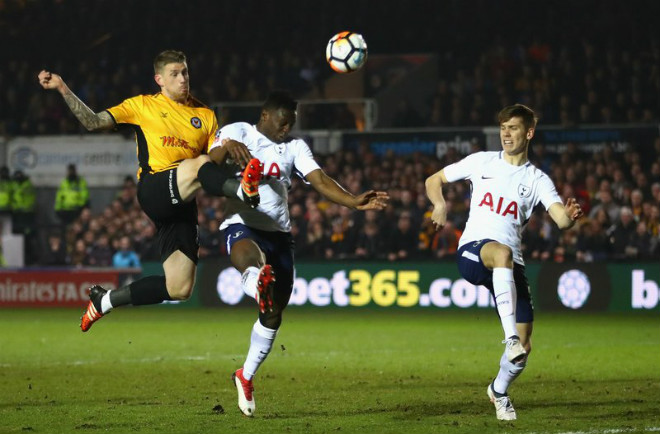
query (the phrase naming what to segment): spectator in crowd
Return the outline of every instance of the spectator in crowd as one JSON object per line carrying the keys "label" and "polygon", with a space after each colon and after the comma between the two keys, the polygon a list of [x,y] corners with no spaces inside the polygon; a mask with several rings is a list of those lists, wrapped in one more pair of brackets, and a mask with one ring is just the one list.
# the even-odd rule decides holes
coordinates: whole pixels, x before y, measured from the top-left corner
{"label": "spectator in crowd", "polygon": [[75,164],[68,164],[66,177],[62,180],[56,193],[55,207],[55,211],[60,220],[65,227],[72,223],[80,214],[83,208],[89,205],[89,193],[86,180],[77,173],[77,169]]}
{"label": "spectator in crowd", "polygon": [[660,232],[660,204],[650,204],[650,208],[649,215],[645,217],[644,221],[646,225],[647,230],[653,239],[658,239]]}
{"label": "spectator in crowd", "polygon": [[332,221],[328,243],[326,250],[326,259],[343,259],[350,255],[355,250],[354,241],[352,238],[351,228],[343,221],[341,217],[335,217]]}
{"label": "spectator in crowd", "polygon": [[90,250],[82,238],[77,238],[74,242],[73,250],[70,255],[70,265],[80,268],[85,266],[90,265],[88,256]]}
{"label": "spectator in crowd", "polygon": [[0,169],[0,214],[11,214],[12,210],[12,201],[14,182],[10,175],[9,168],[6,166],[2,166]]}
{"label": "spectator in crowd", "polygon": [[225,245],[222,233],[219,229],[220,219],[211,218],[204,220],[200,219],[199,232],[199,246],[200,244],[199,254],[200,258],[220,257],[226,253]]}
{"label": "spectator in crowd", "polygon": [[108,267],[112,266],[114,253],[112,249],[108,235],[104,231],[98,235],[98,239],[93,244],[89,256],[89,264],[98,267]]}
{"label": "spectator in crowd", "polygon": [[626,257],[626,247],[628,246],[632,236],[635,232],[636,228],[636,224],[633,213],[629,207],[625,206],[621,208],[619,220],[606,231],[609,238],[611,257],[618,259],[622,259]]}
{"label": "spectator in crowd", "polygon": [[139,256],[133,249],[130,237],[124,234],[119,240],[119,248],[113,256],[112,259],[112,265],[116,268],[140,268],[141,264]]}
{"label": "spectator in crowd", "polygon": [[620,207],[613,199],[612,195],[608,187],[607,189],[599,190],[599,200],[597,204],[590,209],[589,218],[593,219],[596,215],[601,209],[605,211],[608,215],[610,221],[617,221],[619,217]]}
{"label": "spectator in crowd", "polygon": [[570,262],[575,262],[577,253],[578,230],[574,228],[569,230],[561,232],[553,251],[553,262],[559,263]]}
{"label": "spectator in crowd", "polygon": [[14,183],[12,191],[12,200],[13,226],[15,233],[29,234],[34,230],[35,218],[36,192],[33,184],[28,176],[22,170],[17,170],[13,176]]}
{"label": "spectator in crowd", "polygon": [[40,265],[51,266],[64,266],[68,264],[68,260],[67,256],[66,247],[59,233],[52,233],[48,235],[46,248],[42,252],[42,256],[40,260]]}
{"label": "spectator in crowd", "polygon": [[577,262],[599,262],[604,260],[609,254],[610,247],[608,238],[599,221],[595,219],[591,219],[580,225],[580,232],[578,236],[576,258]]}
{"label": "spectator in crowd", "polygon": [[635,219],[635,221],[640,221],[643,217],[643,211],[644,197],[642,191],[639,189],[635,189],[631,191],[630,200],[630,206]]}
{"label": "spectator in crowd", "polygon": [[35,212],[36,200],[36,193],[34,185],[28,176],[22,170],[18,170],[14,173],[11,204],[12,210],[12,229],[15,234],[20,234],[24,235],[25,255],[25,264],[32,265],[37,259],[37,251],[36,216]]}
{"label": "spectator in crowd", "polygon": [[296,251],[300,257],[304,257],[320,259],[325,258],[326,253],[326,249],[328,245],[328,239],[324,229],[322,220],[318,218],[309,221],[305,235],[305,243]]}
{"label": "spectator in crowd", "polygon": [[647,230],[646,225],[642,220],[636,224],[636,231],[631,235],[625,250],[625,256],[630,259],[647,260],[653,257],[654,246],[651,240],[651,236]]}
{"label": "spectator in crowd", "polygon": [[156,228],[151,222],[145,219],[143,225],[141,225],[143,228],[138,239],[139,243],[139,246],[137,250],[142,262],[158,262],[160,258],[157,240],[156,239]]}
{"label": "spectator in crowd", "polygon": [[417,255],[418,238],[416,230],[412,228],[411,215],[407,210],[400,213],[396,227],[390,235],[387,258],[390,261],[394,261],[415,259]]}
{"label": "spectator in crowd", "polygon": [[424,215],[420,228],[418,236],[418,249],[420,256],[427,259],[432,257],[432,246],[433,242],[437,235],[437,232],[435,228],[431,219],[431,211],[427,211]]}
{"label": "spectator in crowd", "polygon": [[462,234],[462,231],[458,230],[452,221],[448,220],[443,228],[437,232],[433,240],[431,248],[435,258],[442,259],[447,259],[454,258],[458,248],[459,240]]}
{"label": "spectator in crowd", "polygon": [[363,230],[358,234],[355,249],[355,256],[357,259],[368,260],[375,260],[384,259],[386,250],[386,246],[385,239],[377,223],[373,221],[366,221]]}
{"label": "spectator in crowd", "polygon": [[522,242],[521,246],[523,251],[523,256],[532,260],[545,261],[549,259],[551,255],[548,244],[541,231],[541,225],[543,218],[536,214],[532,214],[527,224],[523,230]]}

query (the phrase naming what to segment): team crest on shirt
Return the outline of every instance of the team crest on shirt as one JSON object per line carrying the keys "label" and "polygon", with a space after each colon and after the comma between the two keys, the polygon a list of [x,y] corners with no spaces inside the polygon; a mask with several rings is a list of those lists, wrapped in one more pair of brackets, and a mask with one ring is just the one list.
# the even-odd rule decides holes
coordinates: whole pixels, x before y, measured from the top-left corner
{"label": "team crest on shirt", "polygon": [[526,186],[522,184],[519,184],[518,189],[518,193],[521,198],[525,198],[530,196],[531,192],[531,187]]}
{"label": "team crest on shirt", "polygon": [[275,149],[276,153],[281,156],[284,155],[285,149],[285,145],[283,144],[276,144]]}
{"label": "team crest on shirt", "polygon": [[202,123],[200,119],[197,117],[192,117],[190,121],[192,126],[198,129],[201,128]]}

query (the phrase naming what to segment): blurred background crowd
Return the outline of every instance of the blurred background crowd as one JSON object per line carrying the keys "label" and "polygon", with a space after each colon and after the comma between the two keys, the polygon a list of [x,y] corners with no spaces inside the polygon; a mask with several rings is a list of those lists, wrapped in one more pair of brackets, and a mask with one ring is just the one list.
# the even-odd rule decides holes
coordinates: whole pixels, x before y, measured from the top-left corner
{"label": "blurred background crowd", "polygon": [[[444,193],[449,210],[447,225],[440,231],[435,230],[430,219],[432,209],[425,193],[424,181],[428,176],[463,156],[451,150],[441,160],[416,153],[405,156],[390,153],[380,157],[363,147],[357,151],[343,151],[316,157],[323,168],[350,191],[356,193],[369,189],[387,190],[393,199],[385,212],[356,212],[329,202],[298,178],[294,178],[289,200],[297,256],[301,259],[314,260],[340,259],[405,261],[412,260],[453,259],[469,210],[470,186],[466,181],[445,186]],[[570,230],[559,232],[541,205],[534,213],[523,231],[523,253],[526,260],[564,262],[595,262],[607,260],[647,260],[660,258],[660,138],[655,143],[649,156],[633,150],[617,156],[609,147],[593,155],[581,155],[573,147],[554,158],[546,158],[539,147],[530,157],[534,164],[550,173],[562,198],[576,197],[587,215]],[[154,239],[155,227],[141,211],[135,197],[135,183],[128,177],[114,199],[100,214],[93,214],[88,207],[82,207],[79,216],[66,227],[63,237],[53,231],[48,239],[48,245],[32,258],[32,265],[112,266],[116,252],[135,252],[141,261],[159,261]],[[198,197],[200,258],[226,255],[225,244],[218,226],[224,217],[224,199],[201,193]]]}
{"label": "blurred background crowd", "polygon": [[[324,80],[333,73],[324,62],[324,46],[332,34],[348,28],[365,34],[371,54],[429,53],[437,64],[437,88],[429,93],[424,103],[411,108],[402,100],[398,115],[388,126],[411,127],[485,125],[493,123],[495,114],[502,106],[515,102],[527,104],[540,114],[544,123],[569,125],[590,123],[658,122],[660,111],[660,41],[657,30],[660,3],[645,1],[622,2],[610,0],[520,2],[504,1],[378,2],[364,0],[299,2],[287,0],[277,2],[245,1],[198,1],[182,2],[147,0],[137,2],[101,0],[52,0],[36,1],[0,0],[0,42],[4,59],[0,66],[0,134],[23,135],[82,132],[82,128],[55,93],[39,92],[34,80],[37,72],[44,68],[61,73],[74,92],[93,109],[101,110],[139,93],[154,93],[152,58],[164,48],[181,49],[188,54],[192,93],[209,105],[219,101],[262,101],[272,88],[287,88],[299,97],[325,97]],[[367,71],[365,96],[373,96],[398,79],[396,71]],[[340,119],[324,119],[327,128],[342,124]]]}
{"label": "blurred background crowd", "polygon": [[[372,2],[368,0],[303,2],[205,2],[74,0],[22,1],[0,0],[0,42],[4,59],[0,67],[0,135],[86,134],[56,92],[41,92],[35,77],[43,67],[61,74],[74,92],[97,112],[136,94],[155,92],[151,59],[162,49],[181,49],[188,55],[193,95],[210,105],[218,101],[259,102],[274,88],[288,88],[299,98],[326,98],[325,81],[333,74],[325,63],[323,48],[332,33],[349,28],[364,34],[372,54],[425,53],[436,65],[435,85],[421,104],[411,105],[403,99],[385,128],[461,127],[495,125],[495,115],[504,104],[525,103],[539,113],[542,125],[660,124],[660,39],[655,21],[660,14],[660,2],[554,1],[521,3],[512,1]],[[325,171],[354,193],[372,188],[387,190],[394,200],[385,213],[353,212],[328,202],[299,180],[290,191],[290,206],[298,258],[411,260],[451,258],[467,217],[470,189],[466,183],[452,184],[445,192],[450,212],[448,225],[438,233],[431,226],[429,204],[424,192],[424,178],[464,156],[452,149],[440,158],[417,154],[373,154],[367,146],[316,157]],[[546,153],[542,143],[532,147],[530,160],[551,176],[563,198],[576,196],[588,216],[571,230],[559,233],[543,209],[533,215],[524,231],[524,254],[528,260],[557,261],[641,260],[660,257],[660,139],[621,153],[608,146],[595,154],[586,154],[571,146],[561,154]],[[101,214],[81,205],[78,215],[59,232],[49,234],[28,260],[33,265],[112,265],[115,254],[133,251],[142,261],[159,260],[153,240],[154,228],[135,202],[135,184],[129,178]],[[226,254],[218,226],[223,217],[223,199],[199,194],[200,257]],[[391,70],[365,69],[364,97],[375,97],[399,78]],[[329,129],[350,127],[355,122],[340,112],[311,122]],[[485,144],[476,144],[474,150],[485,149]]]}

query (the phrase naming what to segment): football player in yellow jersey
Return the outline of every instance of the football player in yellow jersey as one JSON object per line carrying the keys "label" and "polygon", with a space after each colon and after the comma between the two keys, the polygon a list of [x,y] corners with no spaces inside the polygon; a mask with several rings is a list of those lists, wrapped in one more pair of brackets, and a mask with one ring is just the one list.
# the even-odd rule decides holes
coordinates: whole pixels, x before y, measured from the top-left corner
{"label": "football player in yellow jersey", "polygon": [[109,291],[97,285],[90,289],[90,301],[81,321],[81,328],[84,333],[101,317],[115,307],[128,304],[139,305],[160,303],[165,300],[187,300],[192,294],[198,257],[196,193],[202,186],[213,195],[237,196],[255,207],[258,203],[258,184],[261,177],[260,162],[252,157],[246,147],[231,147],[230,156],[245,169],[242,181],[236,180],[230,169],[221,167],[212,162],[206,153],[213,142],[218,125],[214,112],[190,95],[189,76],[186,58],[182,52],[169,50],[159,54],[154,61],[154,78],[161,91],[154,95],[140,95],[126,100],[117,106],[95,113],[74,94],[59,75],[43,70],[37,75],[42,88],[57,90],[83,126],[91,131],[112,129],[121,124],[128,124],[136,131],[137,155],[139,164],[137,197],[143,210],[156,225],[159,248],[165,276],[147,276],[119,289]]}

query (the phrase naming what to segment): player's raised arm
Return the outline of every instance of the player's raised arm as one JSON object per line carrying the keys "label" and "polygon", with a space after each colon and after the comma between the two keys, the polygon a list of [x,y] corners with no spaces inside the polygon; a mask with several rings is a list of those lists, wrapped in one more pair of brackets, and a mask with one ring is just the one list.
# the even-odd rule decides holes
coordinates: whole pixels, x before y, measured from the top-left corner
{"label": "player's raised arm", "polygon": [[114,127],[114,121],[109,113],[105,111],[99,113],[95,113],[72,92],[60,76],[43,69],[38,75],[39,82],[44,89],[56,90],[62,95],[64,100],[72,112],[81,123],[88,131],[105,130],[110,129]]}
{"label": "player's raised arm", "polygon": [[425,184],[427,196],[433,205],[434,207],[431,218],[437,231],[445,225],[447,216],[445,200],[442,193],[442,188],[444,184],[448,184],[448,181],[444,173],[444,169],[443,169],[426,179]]}
{"label": "player's raised arm", "polygon": [[577,220],[583,216],[583,212],[580,206],[577,202],[575,198],[569,198],[564,205],[558,202],[553,203],[548,210],[551,217],[560,229],[567,229],[573,226]]}
{"label": "player's raised arm", "polygon": [[321,169],[317,169],[306,175],[306,178],[318,192],[322,194],[330,200],[336,203],[352,209],[363,210],[373,209],[377,210],[381,210],[385,208],[389,201],[389,196],[387,192],[370,190],[361,194],[356,196],[347,191]]}

